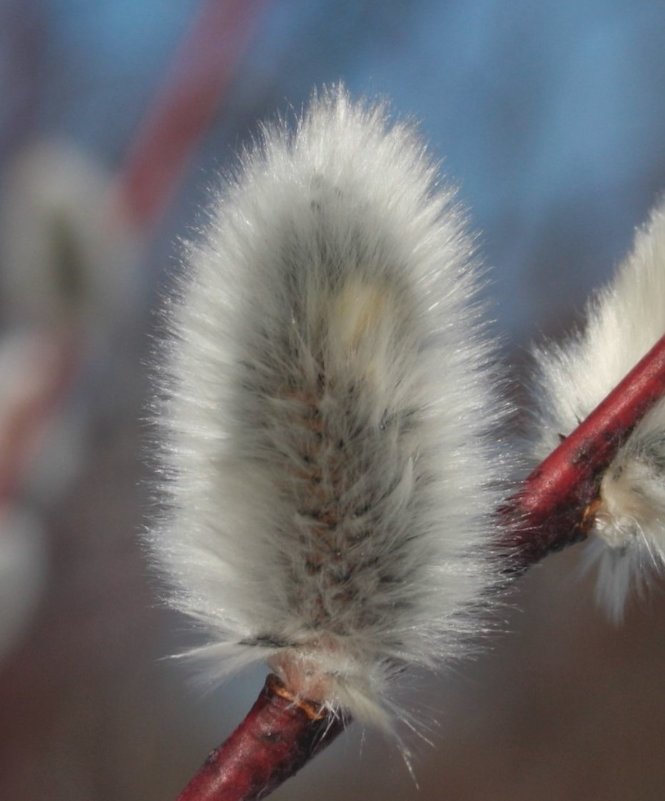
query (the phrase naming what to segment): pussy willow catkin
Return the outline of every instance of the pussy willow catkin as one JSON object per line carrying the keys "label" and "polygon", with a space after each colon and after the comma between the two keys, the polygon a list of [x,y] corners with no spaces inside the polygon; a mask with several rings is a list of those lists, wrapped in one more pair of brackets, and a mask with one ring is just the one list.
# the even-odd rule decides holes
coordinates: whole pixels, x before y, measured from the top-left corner
{"label": "pussy willow catkin", "polygon": [[[539,389],[537,395],[540,405],[534,448],[535,458],[543,458],[557,443],[560,435],[567,435],[582,420],[665,333],[665,206],[654,211],[648,224],[638,232],[632,252],[620,267],[612,282],[596,295],[588,305],[585,326],[563,345],[546,344],[535,350],[539,370]],[[590,541],[586,547],[588,564],[598,566],[597,598],[613,619],[621,619],[630,590],[639,588],[654,569],[661,570],[665,564],[665,400],[660,400],[634,429],[603,476]]]}
{"label": "pussy willow catkin", "polygon": [[398,713],[393,686],[406,665],[433,666],[464,653],[470,637],[486,626],[482,614],[500,578],[493,517],[507,460],[495,433],[506,409],[493,390],[495,355],[477,302],[478,268],[462,213],[410,125],[389,123],[384,106],[354,103],[339,87],[317,96],[292,130],[282,123],[264,128],[260,142],[243,154],[235,176],[227,180],[212,202],[207,226],[187,249],[181,280],[167,311],[169,334],[160,353],[158,421],[166,510],[149,537],[154,558],[170,582],[172,604],[202,625],[208,640],[197,652],[211,681],[256,660],[266,659],[295,694],[389,729]]}

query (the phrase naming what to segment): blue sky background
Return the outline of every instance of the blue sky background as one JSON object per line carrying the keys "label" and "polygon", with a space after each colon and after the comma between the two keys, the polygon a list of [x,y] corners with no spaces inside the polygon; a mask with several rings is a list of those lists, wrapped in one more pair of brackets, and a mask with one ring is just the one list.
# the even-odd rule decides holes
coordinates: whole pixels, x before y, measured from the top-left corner
{"label": "blue sky background", "polygon": [[[221,167],[261,119],[291,105],[298,109],[315,86],[342,79],[354,93],[389,96],[397,113],[418,119],[435,155],[444,160],[446,173],[459,186],[476,228],[482,233],[482,250],[493,270],[500,330],[517,346],[538,330],[557,330],[630,246],[633,230],[665,188],[665,46],[665,5],[627,0],[543,0],[469,0],[462,2],[367,0],[356,2],[308,0],[265,1],[258,14],[252,37],[176,205],[156,247],[161,260],[169,253],[167,243],[189,223],[209,181],[211,164]],[[31,44],[34,60],[31,127],[71,137],[112,165],[119,162],[144,111],[156,91],[198,3],[189,0],[22,0],[4,0],[4,35],[17,51],[16,29]],[[0,129],[9,122],[22,96],[13,95],[5,80]]]}

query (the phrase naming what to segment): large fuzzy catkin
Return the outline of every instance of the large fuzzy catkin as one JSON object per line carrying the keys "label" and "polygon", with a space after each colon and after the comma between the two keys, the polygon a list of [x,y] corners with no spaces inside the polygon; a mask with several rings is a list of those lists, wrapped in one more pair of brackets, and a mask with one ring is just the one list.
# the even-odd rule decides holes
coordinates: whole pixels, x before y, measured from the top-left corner
{"label": "large fuzzy catkin", "polygon": [[[535,456],[541,459],[594,408],[665,333],[665,204],[653,212],[647,225],[638,231],[632,252],[621,266],[612,282],[589,303],[585,327],[563,345],[545,345],[535,350],[540,372],[538,396],[541,400]],[[657,403],[635,428],[601,479],[599,503],[587,549],[587,565],[598,567],[597,599],[614,620],[621,619],[630,589],[640,589],[652,568],[661,570],[665,565],[665,404],[665,400]]]}
{"label": "large fuzzy catkin", "polygon": [[493,349],[483,332],[477,300],[478,268],[452,189],[438,186],[436,171],[411,126],[389,123],[384,107],[352,102],[341,88],[316,96],[292,132],[283,122],[263,130],[262,142],[243,154],[237,175],[217,195],[200,241],[188,246],[183,276],[168,312],[170,334],[161,351],[159,415],[166,512],[149,537],[153,554],[172,584],[171,603],[203,625],[209,642],[197,650],[212,681],[254,660],[266,659],[295,694],[389,728],[395,703],[390,687],[405,665],[432,666],[463,653],[469,635],[478,634],[486,623],[478,615],[501,576],[494,549],[494,514],[506,461],[497,451],[496,428],[505,410],[493,392]]}

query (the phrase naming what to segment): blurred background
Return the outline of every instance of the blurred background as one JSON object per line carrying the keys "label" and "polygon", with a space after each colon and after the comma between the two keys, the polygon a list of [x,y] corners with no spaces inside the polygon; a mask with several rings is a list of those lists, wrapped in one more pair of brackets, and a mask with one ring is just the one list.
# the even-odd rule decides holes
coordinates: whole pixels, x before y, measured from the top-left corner
{"label": "blurred background", "polygon": [[[195,234],[208,191],[261,119],[302,106],[314,86],[343,80],[354,94],[389,97],[398,115],[415,118],[467,207],[493,281],[488,293],[518,394],[528,377],[528,345],[543,334],[559,336],[577,320],[590,291],[607,280],[665,185],[665,3],[630,0],[465,0],[130,0],[0,0],[0,794],[3,801],[166,801],[175,797],[208,752],[241,720],[262,685],[262,672],[248,672],[204,698],[190,686],[187,666],[162,658],[191,642],[185,622],[163,610],[137,539],[151,514],[145,419],[151,339],[158,326],[154,312],[178,267],[178,239]],[[274,799],[454,799],[458,801],[549,800],[658,801],[665,789],[665,604],[661,587],[631,609],[623,628],[612,628],[592,604],[590,582],[578,578],[578,555],[573,548],[531,571],[507,601],[501,635],[492,636],[487,653],[436,678],[414,677],[408,703],[440,724],[426,734],[433,744],[413,742],[418,791],[394,745],[355,726],[275,795]]]}

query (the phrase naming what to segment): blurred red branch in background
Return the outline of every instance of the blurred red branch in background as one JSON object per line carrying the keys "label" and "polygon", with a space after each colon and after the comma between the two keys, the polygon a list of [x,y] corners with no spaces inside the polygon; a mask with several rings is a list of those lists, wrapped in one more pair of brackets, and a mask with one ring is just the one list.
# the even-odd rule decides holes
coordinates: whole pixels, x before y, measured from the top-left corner
{"label": "blurred red branch in background", "polygon": [[68,392],[77,373],[81,354],[78,338],[72,330],[63,330],[47,340],[45,335],[36,335],[30,347],[31,353],[20,368],[29,373],[24,391],[20,386],[22,378],[12,386],[16,396],[3,411],[3,418],[0,430],[0,508],[15,498],[24,482],[49,424],[56,415]]}
{"label": "blurred red branch in background", "polygon": [[259,11],[265,0],[203,0],[199,13],[176,58],[174,66],[139,128],[132,145],[117,188],[121,203],[132,222],[139,228],[146,228],[157,222],[183,175],[188,159],[209,126],[246,46]]}

